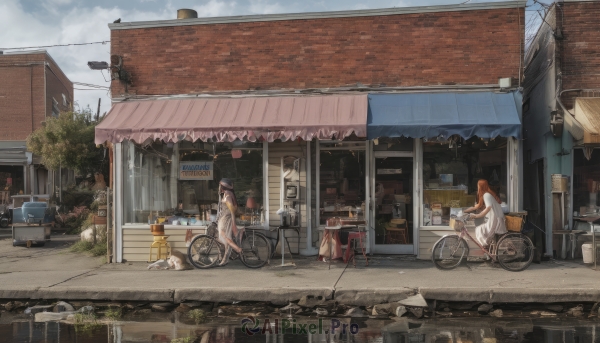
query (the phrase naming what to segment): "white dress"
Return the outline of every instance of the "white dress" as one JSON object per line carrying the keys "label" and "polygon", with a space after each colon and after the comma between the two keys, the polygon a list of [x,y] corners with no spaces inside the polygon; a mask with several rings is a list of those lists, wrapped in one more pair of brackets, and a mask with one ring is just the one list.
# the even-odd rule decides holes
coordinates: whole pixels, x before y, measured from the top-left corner
{"label": "white dress", "polygon": [[485,207],[491,207],[491,210],[486,215],[484,219],[484,223],[476,227],[476,238],[484,247],[490,244],[494,234],[503,234],[507,232],[505,222],[504,214],[500,205],[490,193],[485,193],[483,197]]}

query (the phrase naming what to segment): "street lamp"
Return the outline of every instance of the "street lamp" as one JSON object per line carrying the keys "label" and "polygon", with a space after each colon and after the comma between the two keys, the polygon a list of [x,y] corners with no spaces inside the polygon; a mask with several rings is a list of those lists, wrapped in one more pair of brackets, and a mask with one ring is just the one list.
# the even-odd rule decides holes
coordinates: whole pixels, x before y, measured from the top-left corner
{"label": "street lamp", "polygon": [[94,70],[98,70],[109,69],[109,65],[107,62],[101,61],[90,61],[87,63],[90,69]]}

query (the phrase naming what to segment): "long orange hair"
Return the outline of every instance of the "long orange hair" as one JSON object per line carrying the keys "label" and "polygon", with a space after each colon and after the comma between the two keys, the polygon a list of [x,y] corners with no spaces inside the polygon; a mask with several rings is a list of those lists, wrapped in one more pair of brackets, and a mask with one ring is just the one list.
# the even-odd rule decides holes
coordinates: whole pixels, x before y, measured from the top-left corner
{"label": "long orange hair", "polygon": [[477,203],[475,206],[476,209],[481,210],[485,208],[485,204],[483,200],[483,197],[485,193],[490,193],[498,203],[501,203],[501,201],[497,194],[489,187],[488,181],[484,179],[480,179],[477,184],[478,188],[477,197]]}

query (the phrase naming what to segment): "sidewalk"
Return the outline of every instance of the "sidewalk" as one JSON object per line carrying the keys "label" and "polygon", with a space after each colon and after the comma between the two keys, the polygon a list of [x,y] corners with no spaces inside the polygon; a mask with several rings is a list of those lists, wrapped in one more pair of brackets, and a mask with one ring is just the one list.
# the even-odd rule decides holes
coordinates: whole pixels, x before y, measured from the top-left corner
{"label": "sidewalk", "polygon": [[361,257],[357,262],[357,268],[340,263],[332,263],[330,271],[326,263],[316,261],[314,257],[294,257],[297,267],[279,267],[281,260],[276,258],[270,266],[256,270],[247,268],[238,261],[233,261],[225,267],[206,270],[173,271],[169,270],[146,270],[147,263],[101,264],[101,258],[93,258],[69,252],[67,247],[78,238],[71,236],[53,236],[52,241],[40,248],[13,247],[9,239],[0,240],[0,299],[62,299],[132,301],[171,301],[178,302],[189,300],[227,302],[240,301],[266,301],[283,305],[307,295],[320,296],[350,305],[370,305],[400,300],[419,292],[427,299],[450,301],[509,302],[600,302],[600,271],[596,271],[578,261],[552,261],[532,265],[524,272],[508,272],[489,263],[471,262],[452,271],[438,271],[430,261],[418,261],[412,257],[373,256],[366,267]]}

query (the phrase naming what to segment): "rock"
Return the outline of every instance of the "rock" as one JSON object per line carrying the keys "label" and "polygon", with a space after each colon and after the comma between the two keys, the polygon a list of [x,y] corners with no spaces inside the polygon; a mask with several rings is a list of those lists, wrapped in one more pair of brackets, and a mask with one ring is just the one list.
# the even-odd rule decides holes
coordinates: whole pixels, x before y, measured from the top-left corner
{"label": "rock", "polygon": [[320,308],[316,308],[314,312],[319,316],[327,316],[329,313],[326,309]]}
{"label": "rock", "polygon": [[[82,231],[80,235],[81,239],[81,241],[85,241],[92,242],[93,240],[93,229],[94,228],[90,227],[85,230]],[[98,228],[96,234],[97,241],[101,240],[101,237],[99,233],[100,231]]]}
{"label": "rock", "polygon": [[302,308],[298,305],[294,303],[289,303],[288,305],[284,307],[279,309],[280,312],[284,312],[295,311]]}
{"label": "rock", "polygon": [[223,315],[223,313],[224,313],[222,309],[219,308],[217,311],[217,315]]}
{"label": "rock", "polygon": [[378,305],[375,305],[372,310],[372,315],[375,316],[384,316],[382,315],[388,316],[389,314],[389,307],[382,306]]}
{"label": "rock", "polygon": [[452,315],[452,313],[450,312],[440,312],[436,311],[436,314],[442,317],[451,317]]}
{"label": "rock", "polygon": [[75,310],[73,306],[63,301],[60,301],[54,306],[53,311],[54,312],[74,312]]}
{"label": "rock", "polygon": [[321,305],[326,302],[326,299],[322,296],[317,296],[317,297],[310,295],[305,295],[299,300],[298,304],[299,306],[312,308]]}
{"label": "rock", "polygon": [[564,307],[561,305],[551,304],[549,304],[545,306],[546,309],[554,312],[559,313],[563,311]]}
{"label": "rock", "polygon": [[52,310],[53,306],[51,305],[37,305],[28,308],[23,312],[26,314],[31,314],[35,315],[36,313],[43,312],[47,312]]}
{"label": "rock", "polygon": [[548,317],[553,317],[557,316],[557,314],[553,312],[546,311],[543,311],[539,312],[540,317],[541,316]]}
{"label": "rock", "polygon": [[17,310],[15,309],[25,308],[29,306],[29,303],[24,303],[20,301],[16,301],[13,303],[14,307],[13,309]]}
{"label": "rock", "polygon": [[[180,305],[184,305],[192,309],[198,308],[204,306],[202,305],[206,305],[204,303],[195,301],[191,301],[189,302],[184,302]],[[212,304],[208,304],[211,305],[212,308]]]}
{"label": "rock", "polygon": [[598,302],[593,305],[591,310],[590,311],[590,315],[600,315],[600,303]]}
{"label": "rock", "polygon": [[149,314],[153,311],[150,309],[142,309],[135,311],[134,314],[138,314],[142,315]]}
{"label": "rock", "polygon": [[191,309],[190,307],[182,303],[174,310],[181,313],[186,313],[190,311]]}
{"label": "rock", "polygon": [[503,311],[501,309],[497,309],[497,310],[492,311],[489,313],[490,315],[491,316],[499,318],[503,316]]}
{"label": "rock", "polygon": [[152,305],[152,311],[159,312],[170,312],[175,306],[175,304],[166,302],[164,303],[157,303]]}
{"label": "rock", "polygon": [[417,318],[422,318],[424,313],[423,308],[419,307],[420,308],[409,308],[409,311]]}
{"label": "rock", "polygon": [[89,306],[84,306],[78,309],[77,312],[80,313],[86,313],[88,314],[94,312],[94,308],[95,307],[87,305]]}
{"label": "rock", "polygon": [[103,311],[109,309],[116,308],[120,308],[124,306],[120,303],[106,302],[102,303],[95,303],[94,306],[99,310]]}
{"label": "rock", "polygon": [[396,309],[395,313],[397,317],[401,317],[408,312],[405,306],[398,306]]}
{"label": "rock", "polygon": [[14,304],[13,302],[9,302],[5,304],[4,307],[6,310],[7,311],[12,311],[15,307],[14,308]]}
{"label": "rock", "polygon": [[347,310],[344,314],[346,316],[352,317],[355,318],[364,318],[368,317],[367,313],[362,309],[359,307],[355,307]]}
{"label": "rock", "polygon": [[442,311],[447,312],[451,312],[451,309],[448,307],[446,307],[442,309],[444,310]]}
{"label": "rock", "polygon": [[410,307],[420,307],[424,308],[429,306],[421,294],[417,294],[417,295],[409,297],[406,299],[399,301],[399,304],[402,305]]}
{"label": "rock", "polygon": [[478,313],[481,314],[487,314],[493,309],[493,305],[489,304],[483,304],[478,307]]}
{"label": "rock", "polygon": [[39,312],[35,314],[35,322],[39,322],[58,321],[67,319],[69,315],[73,315],[75,313],[71,312],[57,312],[59,313],[51,312]]}
{"label": "rock", "polygon": [[397,307],[400,306],[398,303],[388,303],[384,304],[380,304],[373,306],[372,313],[373,316],[384,315],[388,315],[391,313],[395,313]]}
{"label": "rock", "polygon": [[572,308],[567,311],[567,314],[576,317],[581,317],[584,315],[583,311],[583,307],[582,305],[578,305],[578,306]]}

